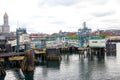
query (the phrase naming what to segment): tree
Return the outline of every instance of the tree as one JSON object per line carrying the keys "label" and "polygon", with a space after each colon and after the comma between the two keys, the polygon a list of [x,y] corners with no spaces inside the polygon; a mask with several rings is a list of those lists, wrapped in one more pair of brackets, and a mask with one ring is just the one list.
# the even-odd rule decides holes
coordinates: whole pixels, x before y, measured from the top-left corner
{"label": "tree", "polygon": [[103,38],[106,38],[107,36],[107,34],[100,34],[99,36]]}
{"label": "tree", "polygon": [[68,38],[73,39],[78,39],[78,36],[74,35],[70,35],[69,37],[68,35]]}

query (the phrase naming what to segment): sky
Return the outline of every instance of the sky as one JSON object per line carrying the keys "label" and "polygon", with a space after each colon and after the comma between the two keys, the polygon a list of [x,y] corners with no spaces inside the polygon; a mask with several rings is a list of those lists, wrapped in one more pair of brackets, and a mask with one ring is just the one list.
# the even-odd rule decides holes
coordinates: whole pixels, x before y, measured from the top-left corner
{"label": "sky", "polygon": [[86,22],[87,26],[87,27],[92,29],[92,31],[99,29],[105,30],[106,29],[120,29],[120,0],[0,0],[0,25],[4,24],[3,23],[3,16],[5,12],[8,14],[9,18],[10,31],[16,31],[16,28],[26,28],[28,33],[47,33],[49,34],[59,32],[60,30],[68,32],[77,32],[79,28],[83,28],[82,24],[84,23],[82,22]]}

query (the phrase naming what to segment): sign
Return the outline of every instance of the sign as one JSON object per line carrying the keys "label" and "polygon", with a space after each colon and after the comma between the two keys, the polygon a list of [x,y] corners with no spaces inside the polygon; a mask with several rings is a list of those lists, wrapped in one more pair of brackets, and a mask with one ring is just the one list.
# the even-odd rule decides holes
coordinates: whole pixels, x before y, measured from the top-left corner
{"label": "sign", "polygon": [[106,43],[105,39],[97,39],[93,40],[89,40],[89,46],[92,47],[105,47],[105,43]]}

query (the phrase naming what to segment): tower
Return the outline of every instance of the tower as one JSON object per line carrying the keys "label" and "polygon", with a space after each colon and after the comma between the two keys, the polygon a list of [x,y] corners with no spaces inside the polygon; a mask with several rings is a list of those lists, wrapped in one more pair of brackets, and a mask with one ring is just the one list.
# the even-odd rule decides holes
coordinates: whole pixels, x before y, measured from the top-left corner
{"label": "tower", "polygon": [[83,22],[83,28],[78,30],[79,41],[79,45],[81,45],[78,47],[86,47],[88,43],[89,38],[91,34],[91,29],[87,28],[86,23],[87,22]]}
{"label": "tower", "polygon": [[8,20],[8,16],[6,12],[5,13],[3,17],[4,21],[4,23],[2,27],[2,32],[5,33],[9,33],[10,31],[9,25],[8,22],[9,24]]}
{"label": "tower", "polygon": [[3,18],[4,20],[4,25],[8,25],[8,16],[6,12],[5,13]]}

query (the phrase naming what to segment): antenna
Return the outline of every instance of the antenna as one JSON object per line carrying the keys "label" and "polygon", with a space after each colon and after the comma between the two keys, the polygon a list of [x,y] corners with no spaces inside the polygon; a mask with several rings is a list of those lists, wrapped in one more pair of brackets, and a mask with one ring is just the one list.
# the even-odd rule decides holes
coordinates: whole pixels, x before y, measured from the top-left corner
{"label": "antenna", "polygon": [[17,30],[19,27],[19,21],[17,21]]}

